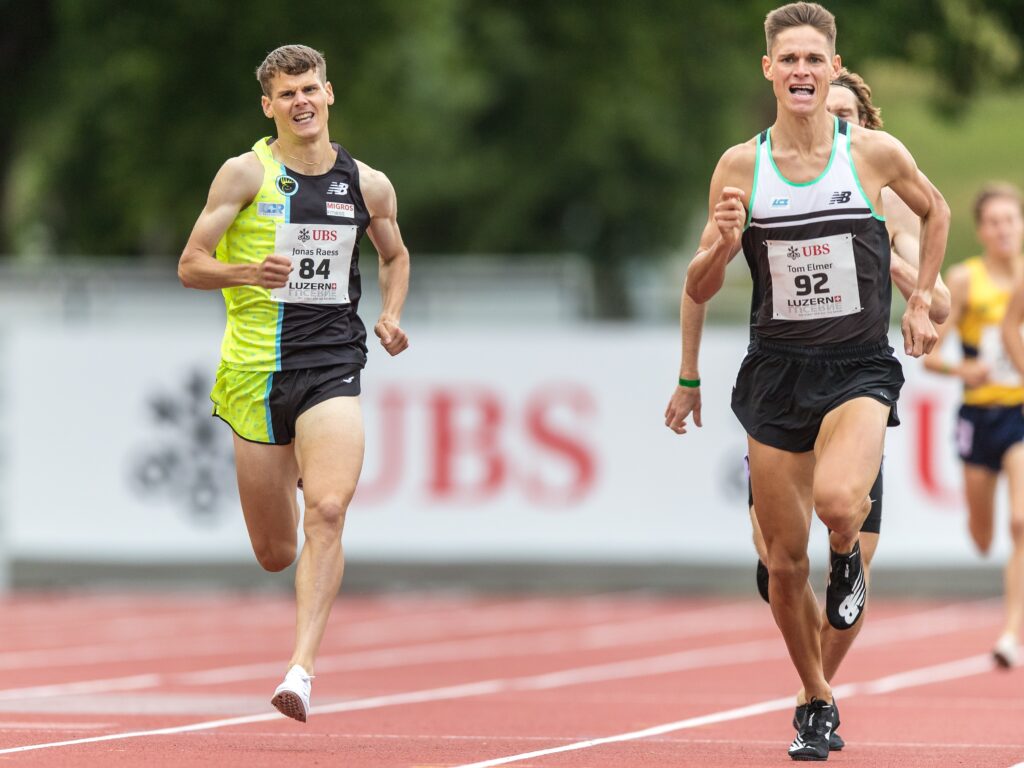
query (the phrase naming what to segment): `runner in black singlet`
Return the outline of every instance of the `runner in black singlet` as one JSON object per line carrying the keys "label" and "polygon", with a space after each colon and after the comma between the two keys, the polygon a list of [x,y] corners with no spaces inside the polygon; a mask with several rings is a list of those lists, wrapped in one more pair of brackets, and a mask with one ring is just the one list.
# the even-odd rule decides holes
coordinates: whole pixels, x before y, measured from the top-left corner
{"label": "runner in black singlet", "polygon": [[840,70],[833,15],[814,3],[794,3],[769,13],[765,23],[768,54],[762,61],[764,76],[772,82],[779,109],[776,123],[757,137],[724,153],[712,179],[708,219],[698,252],[688,270],[686,291],[698,304],[709,300],[721,287],[726,266],[742,247],[754,281],[751,342],[733,391],[732,407],[747,432],[755,507],[768,554],[771,606],[809,701],[789,754],[794,760],[827,759],[830,734],[839,721],[822,667],[818,608],[808,583],[807,536],[812,508],[830,529],[831,563],[825,610],[829,623],[840,630],[853,626],[862,614],[866,592],[857,535],[870,507],[868,492],[879,470],[886,426],[899,423],[895,408],[903,377],[887,341],[891,289],[889,238],[880,213],[882,188],[889,186],[922,220],[919,280],[909,299],[902,326],[906,353],[917,357],[931,349],[937,334],[929,318],[931,295],[944,252],[949,210],[900,143],[881,131],[867,131],[826,114],[828,87]]}

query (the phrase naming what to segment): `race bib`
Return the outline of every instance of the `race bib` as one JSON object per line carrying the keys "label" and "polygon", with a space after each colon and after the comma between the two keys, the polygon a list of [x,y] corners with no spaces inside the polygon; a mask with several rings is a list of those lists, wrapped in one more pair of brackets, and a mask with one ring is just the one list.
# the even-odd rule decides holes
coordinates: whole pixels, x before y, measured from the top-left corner
{"label": "race bib", "polygon": [[773,318],[785,320],[813,320],[854,314],[861,311],[857,273],[851,233],[800,241],[766,241],[773,293]]}
{"label": "race bib", "polygon": [[1011,387],[1019,387],[1023,384],[1021,377],[1006,351],[1002,342],[1000,325],[985,325],[982,331],[979,349],[979,359],[988,364],[990,372],[987,384]]}
{"label": "race bib", "polygon": [[281,223],[276,226],[275,253],[291,258],[293,269],[285,286],[271,290],[271,299],[281,302],[313,304],[349,304],[350,300],[348,291],[351,260],[358,229],[355,225],[334,225]]}

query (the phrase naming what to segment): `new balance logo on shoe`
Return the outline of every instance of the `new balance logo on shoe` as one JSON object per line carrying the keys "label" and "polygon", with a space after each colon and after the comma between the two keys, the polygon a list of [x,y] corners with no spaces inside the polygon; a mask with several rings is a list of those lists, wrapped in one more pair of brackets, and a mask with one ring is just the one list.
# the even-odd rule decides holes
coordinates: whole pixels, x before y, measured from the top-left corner
{"label": "new balance logo on shoe", "polygon": [[[849,626],[856,622],[864,603],[865,591],[865,585],[863,577],[863,572],[858,573],[858,577],[854,584],[853,592],[845,598],[839,606],[838,613]],[[849,576],[847,565],[847,579]]]}
{"label": "new balance logo on shoe", "polygon": [[853,626],[861,618],[866,601],[866,585],[860,551],[859,542],[848,555],[837,555],[834,551],[830,552],[830,574],[826,592],[826,612],[829,623],[835,629],[844,630]]}

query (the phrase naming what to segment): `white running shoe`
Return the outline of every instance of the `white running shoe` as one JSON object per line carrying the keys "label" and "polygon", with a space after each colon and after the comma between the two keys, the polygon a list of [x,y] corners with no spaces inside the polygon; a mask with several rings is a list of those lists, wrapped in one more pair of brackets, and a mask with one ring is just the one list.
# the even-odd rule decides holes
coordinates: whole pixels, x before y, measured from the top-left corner
{"label": "white running shoe", "polygon": [[1002,635],[998,640],[993,650],[993,657],[997,665],[1003,668],[1010,668],[1016,666],[1018,659],[1018,650],[1016,638],[1007,633]]}
{"label": "white running shoe", "polygon": [[286,716],[302,722],[306,722],[310,706],[311,681],[312,677],[299,665],[293,665],[286,674],[284,680],[276,689],[271,702],[276,709]]}

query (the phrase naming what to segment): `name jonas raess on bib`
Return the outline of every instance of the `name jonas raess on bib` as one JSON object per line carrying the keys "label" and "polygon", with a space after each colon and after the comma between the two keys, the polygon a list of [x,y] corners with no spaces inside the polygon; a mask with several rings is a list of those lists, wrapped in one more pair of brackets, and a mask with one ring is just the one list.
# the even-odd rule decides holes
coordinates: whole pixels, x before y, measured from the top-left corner
{"label": "name jonas raess on bib", "polygon": [[271,291],[271,296],[275,301],[317,304],[349,304],[348,285],[352,251],[357,233],[357,226],[333,225],[311,225],[282,223],[277,226],[276,252],[291,258],[293,269],[286,286]]}

